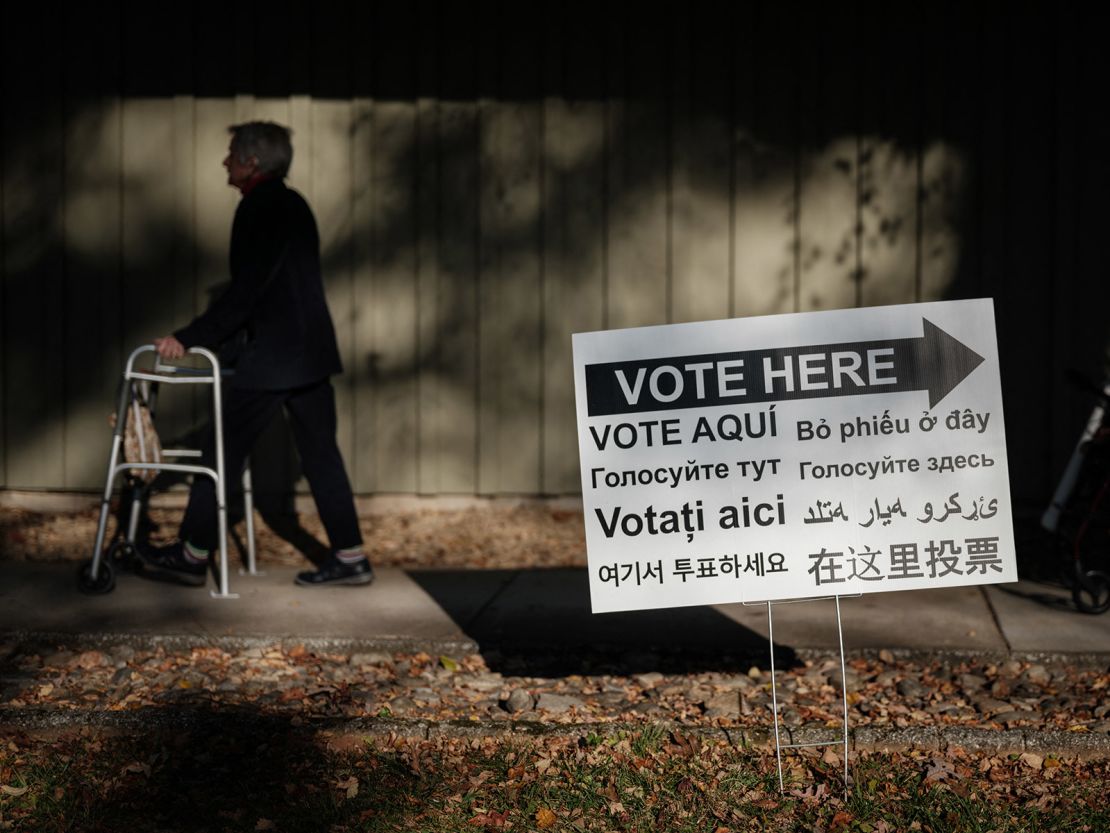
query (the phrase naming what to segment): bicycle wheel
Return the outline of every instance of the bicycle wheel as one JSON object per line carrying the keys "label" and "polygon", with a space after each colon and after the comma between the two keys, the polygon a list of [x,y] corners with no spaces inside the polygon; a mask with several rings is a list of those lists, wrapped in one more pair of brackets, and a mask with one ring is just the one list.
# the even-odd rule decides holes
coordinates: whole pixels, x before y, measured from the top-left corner
{"label": "bicycle wheel", "polygon": [[1078,609],[1082,612],[1089,614],[1100,614],[1110,610],[1110,575],[1098,570],[1080,570],[1076,576],[1076,582],[1072,590],[1072,597]]}

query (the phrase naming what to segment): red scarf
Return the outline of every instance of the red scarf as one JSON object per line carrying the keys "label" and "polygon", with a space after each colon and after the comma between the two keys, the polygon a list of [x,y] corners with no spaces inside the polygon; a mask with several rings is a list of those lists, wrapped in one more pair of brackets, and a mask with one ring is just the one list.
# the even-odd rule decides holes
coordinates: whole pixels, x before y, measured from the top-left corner
{"label": "red scarf", "polygon": [[242,197],[245,197],[260,184],[276,177],[271,173],[265,172],[260,172],[254,176],[240,188]]}

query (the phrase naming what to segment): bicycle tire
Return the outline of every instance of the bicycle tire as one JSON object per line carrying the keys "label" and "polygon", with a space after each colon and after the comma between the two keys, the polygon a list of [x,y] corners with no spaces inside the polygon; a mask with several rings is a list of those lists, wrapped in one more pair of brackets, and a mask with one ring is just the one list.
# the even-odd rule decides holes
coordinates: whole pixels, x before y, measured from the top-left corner
{"label": "bicycle tire", "polygon": [[1081,612],[1094,615],[1103,613],[1110,609],[1110,575],[1098,570],[1088,570],[1077,573],[1072,592],[1072,598],[1077,607]]}

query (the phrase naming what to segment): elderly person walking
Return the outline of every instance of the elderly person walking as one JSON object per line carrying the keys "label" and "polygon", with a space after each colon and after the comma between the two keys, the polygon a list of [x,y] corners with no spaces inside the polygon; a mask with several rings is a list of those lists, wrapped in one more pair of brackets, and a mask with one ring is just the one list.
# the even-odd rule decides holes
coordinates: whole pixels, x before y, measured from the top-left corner
{"label": "elderly person walking", "polygon": [[[242,193],[233,222],[230,246],[230,286],[188,325],[153,342],[162,359],[178,359],[193,345],[214,349],[231,345],[238,354],[222,400],[226,469],[233,477],[241,473],[255,440],[280,409],[286,412],[303,468],[332,549],[329,559],[316,570],[299,573],[295,583],[305,586],[369,584],[374,574],[364,553],[350,484],[336,440],[336,409],[330,377],[342,371],[333,323],[326,302],[321,273],[318,230],[312,212],[303,197],[284,183],[293,157],[289,130],[272,122],[253,122],[232,126],[229,151],[224,163],[230,184]],[[145,547],[139,552],[145,571],[196,586],[204,585],[210,556],[216,548],[217,512],[214,484],[209,478],[197,478],[193,485],[177,543],[162,548]],[[204,458],[211,466],[215,448],[209,442]]]}

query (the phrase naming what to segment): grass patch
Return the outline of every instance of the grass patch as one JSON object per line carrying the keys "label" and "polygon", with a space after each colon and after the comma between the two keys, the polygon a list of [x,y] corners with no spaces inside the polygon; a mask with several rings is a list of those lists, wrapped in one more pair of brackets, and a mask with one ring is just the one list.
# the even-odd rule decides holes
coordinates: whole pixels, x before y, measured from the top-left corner
{"label": "grass patch", "polygon": [[656,831],[700,833],[812,830],[881,833],[911,830],[966,833],[1041,830],[1097,831],[1110,829],[1103,793],[1110,776],[1108,764],[973,755],[955,751],[945,755],[862,755],[852,759],[854,786],[844,798],[840,764],[832,752],[788,757],[787,793],[779,793],[773,754],[687,738],[654,727],[627,737],[437,740],[325,738],[287,722],[230,718],[203,731],[159,732],[135,739],[83,733],[48,740],[8,735],[0,749],[0,829],[35,831],[423,831],[439,833],[475,830]]}

